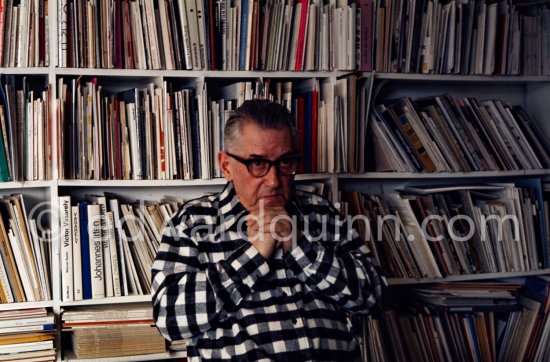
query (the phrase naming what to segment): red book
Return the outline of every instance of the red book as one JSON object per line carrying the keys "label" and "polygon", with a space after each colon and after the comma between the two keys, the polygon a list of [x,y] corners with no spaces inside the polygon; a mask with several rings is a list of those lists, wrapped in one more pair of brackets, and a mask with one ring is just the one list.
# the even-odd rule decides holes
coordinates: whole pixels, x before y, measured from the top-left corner
{"label": "red book", "polygon": [[373,69],[372,59],[373,49],[373,22],[374,0],[359,0],[359,7],[361,11],[360,26],[361,47],[360,50],[360,71],[372,71]]}
{"label": "red book", "polygon": [[126,29],[125,34],[125,39],[123,39],[123,45],[126,51],[126,69],[133,69],[135,68],[134,64],[132,43],[131,36],[131,28],[129,10],[129,4],[127,0],[124,0],[122,4],[122,9],[123,21],[124,29]]}
{"label": "red book", "polygon": [[306,31],[308,14],[309,0],[300,0],[296,3],[301,3],[300,25],[299,26],[298,41],[296,55],[296,60],[294,69],[299,71],[303,70],[303,62],[305,46]]}
{"label": "red book", "polygon": [[114,36],[115,44],[115,52],[114,67],[119,69],[123,67],[123,47],[122,18],[122,11],[121,0],[116,0],[115,5],[115,22],[114,26],[115,26],[114,32],[115,32]]}
{"label": "red book", "polygon": [[208,22],[209,30],[210,55],[211,70],[217,70],[216,65],[216,55],[215,36],[216,28],[215,26],[214,7],[215,6],[214,1],[209,1],[209,18]]}

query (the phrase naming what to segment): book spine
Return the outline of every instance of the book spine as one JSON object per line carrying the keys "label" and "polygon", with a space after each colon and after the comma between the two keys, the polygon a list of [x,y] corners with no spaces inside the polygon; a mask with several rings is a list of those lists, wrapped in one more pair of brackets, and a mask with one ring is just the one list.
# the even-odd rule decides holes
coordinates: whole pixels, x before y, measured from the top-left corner
{"label": "book spine", "polygon": [[89,248],[90,264],[91,286],[91,298],[93,299],[105,297],[105,288],[104,281],[105,283],[103,256],[103,247],[101,225],[101,214],[99,205],[88,205],[87,210],[88,222]]}
{"label": "book spine", "polygon": [[71,206],[71,218],[72,240],[73,262],[74,296],[74,300],[83,300],[82,265],[82,260],[80,228],[80,214],[78,206]]}
{"label": "book spine", "polygon": [[62,297],[63,301],[70,301],[74,300],[74,290],[73,267],[73,260],[71,220],[71,200],[70,196],[59,196],[60,209],[60,217],[61,227],[60,231],[61,237],[61,265],[62,287]]}
{"label": "book spine", "polygon": [[110,254],[105,258],[110,258],[111,262],[110,263],[111,270],[105,270],[111,273],[112,277],[113,297],[117,297],[121,296],[121,288],[119,268],[119,259],[117,249],[115,231],[114,217],[113,212],[110,211],[105,214],[106,229],[107,235],[106,235],[109,246],[109,250]]}

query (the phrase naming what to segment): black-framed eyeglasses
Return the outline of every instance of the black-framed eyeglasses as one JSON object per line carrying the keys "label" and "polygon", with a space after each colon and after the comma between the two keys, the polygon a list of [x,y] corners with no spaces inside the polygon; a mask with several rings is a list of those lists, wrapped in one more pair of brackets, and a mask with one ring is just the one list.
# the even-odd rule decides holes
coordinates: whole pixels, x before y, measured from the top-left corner
{"label": "black-framed eyeglasses", "polygon": [[250,175],[254,177],[262,177],[267,174],[272,166],[276,167],[278,173],[283,176],[290,176],[296,174],[297,169],[301,159],[296,155],[286,156],[281,157],[273,161],[262,158],[257,158],[245,159],[231,153],[227,152],[225,153],[237,161],[245,165]]}

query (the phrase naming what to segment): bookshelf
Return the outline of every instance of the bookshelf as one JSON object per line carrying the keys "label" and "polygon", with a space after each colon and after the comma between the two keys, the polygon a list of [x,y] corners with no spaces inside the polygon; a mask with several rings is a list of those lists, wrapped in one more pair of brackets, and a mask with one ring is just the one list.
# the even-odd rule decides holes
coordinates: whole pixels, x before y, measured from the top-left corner
{"label": "bookshelf", "polygon": [[[357,82],[372,81],[372,90],[368,98],[371,106],[385,100],[407,96],[418,98],[448,93],[456,97],[472,96],[503,99],[523,106],[532,118],[536,120],[546,136],[550,138],[550,123],[546,122],[548,96],[550,92],[550,77],[546,75],[487,75],[388,73],[388,65],[373,66],[374,71],[337,70],[336,65],[323,71],[255,70],[182,70],[74,68],[57,66],[59,44],[58,37],[58,2],[50,0],[48,4],[49,65],[42,67],[0,67],[0,74],[11,75],[19,79],[25,76],[30,80],[49,85],[50,94],[51,138],[57,141],[64,131],[58,128],[56,99],[60,96],[59,81],[79,78],[83,82],[94,79],[107,90],[115,92],[152,84],[162,88],[165,81],[175,84],[175,88],[189,87],[197,89],[205,83],[216,97],[221,98],[224,94],[215,94],[217,90],[242,81],[293,81],[293,91],[299,93],[312,89],[318,81],[321,98],[325,92],[324,84],[333,89],[341,79],[355,75],[364,77]],[[186,200],[206,193],[220,190],[225,183],[222,178],[179,180],[117,180],[71,179],[60,176],[60,166],[64,163],[57,147],[52,147],[51,160],[51,176],[44,180],[0,182],[0,194],[22,193],[32,205],[45,201],[56,205],[60,196],[70,195],[76,200],[82,200],[89,194],[114,193],[127,199],[152,200],[158,201],[165,196],[174,195]],[[382,171],[350,172],[342,168],[326,172],[299,174],[296,179],[298,183],[323,183],[334,201],[341,203],[339,193],[343,191],[360,191],[369,194],[385,193],[402,186],[462,183],[499,182],[527,178],[536,178],[550,183],[550,169],[426,173],[414,172],[386,172]],[[0,304],[0,310],[26,309],[45,307],[59,317],[62,310],[80,306],[121,305],[148,302],[151,298],[148,294],[65,302],[61,296],[61,242],[53,242],[52,247],[52,298],[48,301]],[[549,267],[538,270],[454,275],[443,278],[389,278],[388,283],[393,288],[406,285],[489,280],[499,280],[505,278],[521,278],[536,275],[550,275]],[[57,361],[76,361],[74,354],[66,353],[67,345],[58,320],[56,340]],[[102,359],[96,360],[153,360],[185,357],[183,352]],[[58,215],[52,213],[49,217],[49,225],[59,225]],[[357,117],[366,123],[367,118]]]}

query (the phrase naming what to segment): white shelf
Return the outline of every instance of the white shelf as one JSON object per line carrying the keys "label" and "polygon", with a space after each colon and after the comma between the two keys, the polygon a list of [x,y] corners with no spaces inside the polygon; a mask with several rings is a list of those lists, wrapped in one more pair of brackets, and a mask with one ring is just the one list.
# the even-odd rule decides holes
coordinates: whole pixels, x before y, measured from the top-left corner
{"label": "white shelf", "polygon": [[0,190],[5,189],[22,189],[39,188],[43,188],[55,186],[55,182],[50,180],[43,181],[16,181],[4,182],[0,182]]}
{"label": "white shelf", "polygon": [[405,73],[375,73],[375,79],[384,80],[411,81],[447,82],[451,81],[454,83],[471,83],[475,82],[500,83],[521,83],[544,82],[550,82],[550,76],[513,76],[507,75],[503,76],[475,75],[464,75],[442,74],[427,74]]}
{"label": "white shelf", "polygon": [[74,76],[93,76],[134,77],[163,77],[168,78],[172,77],[185,78],[198,78],[202,77],[211,78],[244,78],[248,79],[261,78],[280,78],[284,79],[291,78],[302,78],[306,79],[313,78],[328,78],[332,76],[338,77],[355,72],[351,71],[342,71],[324,72],[314,71],[310,72],[302,71],[214,71],[207,70],[203,71],[175,70],[150,70],[128,69],[109,69],[87,68],[56,68],[55,73],[61,76],[65,75]]}
{"label": "white shelf", "polygon": [[106,305],[138,303],[142,303],[144,302],[151,303],[152,299],[151,295],[138,295],[134,296],[114,297],[107,298],[89,299],[78,301],[61,301],[60,304],[61,307],[74,307],[78,306],[101,305]]}
{"label": "white shelf", "polygon": [[180,352],[169,352],[153,354],[131,356],[111,357],[100,358],[90,359],[77,359],[75,355],[72,352],[66,353],[66,358],[62,361],[71,362],[75,361],[82,362],[115,362],[138,361],[157,361],[165,359],[182,358],[186,358],[188,353],[184,351]]}
{"label": "white shelf", "polygon": [[297,174],[295,178],[296,181],[306,181],[323,180],[327,180],[332,178],[334,174],[330,173],[321,173],[317,174]]}
{"label": "white shelf", "polygon": [[[178,187],[224,185],[227,183],[226,178],[214,178],[212,179],[175,180],[58,180],[56,185],[64,187]],[[320,174],[296,174],[296,181],[329,180],[333,174],[327,173],[322,173]]]}
{"label": "white shelf", "polygon": [[183,180],[58,180],[58,186],[77,187],[164,187],[176,187],[214,185],[224,185],[227,181],[222,178],[217,178],[213,179],[205,179]]}
{"label": "white shelf", "polygon": [[37,302],[30,302],[10,303],[6,303],[0,304],[0,310],[4,311],[7,310],[29,309],[40,308],[49,308],[53,307],[54,303],[53,301],[41,301]]}
{"label": "white shelf", "polygon": [[0,74],[21,75],[48,75],[49,73],[50,68],[48,67],[24,67],[26,68],[20,67],[14,67],[12,68],[0,68]]}
{"label": "white shelf", "polygon": [[541,275],[545,275],[550,273],[550,269],[544,269],[533,271],[511,272],[487,273],[460,275],[450,276],[443,278],[422,278],[418,279],[414,278],[387,278],[388,285],[393,286],[403,285],[424,284],[442,283],[462,281],[464,282],[485,280],[507,278],[512,278]]}
{"label": "white shelf", "polygon": [[544,169],[540,169],[538,170],[499,171],[486,171],[464,172],[444,172],[422,173],[411,173],[389,172],[368,172],[360,174],[339,174],[338,178],[343,180],[348,179],[395,179],[399,180],[418,179],[450,179],[487,178],[494,178],[534,176],[541,176],[550,175],[550,170]]}

